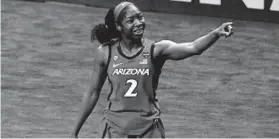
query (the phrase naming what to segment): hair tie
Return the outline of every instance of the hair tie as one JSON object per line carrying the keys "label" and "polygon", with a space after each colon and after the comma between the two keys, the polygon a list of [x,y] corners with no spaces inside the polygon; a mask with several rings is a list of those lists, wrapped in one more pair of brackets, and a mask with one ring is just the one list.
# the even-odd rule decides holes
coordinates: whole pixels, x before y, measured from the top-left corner
{"label": "hair tie", "polygon": [[116,6],[114,10],[114,18],[116,23],[118,19],[120,14],[124,8],[125,8],[130,5],[135,5],[133,3],[129,2],[122,2]]}

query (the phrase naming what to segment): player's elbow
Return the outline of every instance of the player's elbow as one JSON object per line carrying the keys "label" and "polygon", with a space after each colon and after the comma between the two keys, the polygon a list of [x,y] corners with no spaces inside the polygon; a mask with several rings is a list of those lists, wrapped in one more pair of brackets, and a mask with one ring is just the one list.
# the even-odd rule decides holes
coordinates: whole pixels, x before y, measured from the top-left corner
{"label": "player's elbow", "polygon": [[93,86],[92,88],[92,85],[86,93],[86,96],[89,97],[95,97],[100,95],[101,89],[97,87]]}
{"label": "player's elbow", "polygon": [[196,42],[194,42],[190,43],[190,45],[188,47],[188,52],[192,53],[190,54],[193,55],[200,55],[204,52],[202,50],[198,49],[195,43]]}
{"label": "player's elbow", "polygon": [[200,55],[204,52],[195,48],[194,49],[192,52],[193,55]]}
{"label": "player's elbow", "polygon": [[85,102],[90,104],[97,100],[98,100],[99,96],[100,96],[100,92],[91,90],[90,90],[86,92],[85,91],[84,97],[85,98],[83,98]]}
{"label": "player's elbow", "polygon": [[204,52],[202,51],[199,51],[195,52],[195,55],[200,55]]}

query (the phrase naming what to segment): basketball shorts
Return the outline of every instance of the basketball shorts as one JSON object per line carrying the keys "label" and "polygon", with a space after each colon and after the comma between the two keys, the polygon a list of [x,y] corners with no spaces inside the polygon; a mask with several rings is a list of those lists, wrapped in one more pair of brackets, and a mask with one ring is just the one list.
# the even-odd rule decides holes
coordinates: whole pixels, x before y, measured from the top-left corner
{"label": "basketball shorts", "polygon": [[147,131],[140,135],[129,135],[121,133],[120,133],[112,128],[103,120],[102,121],[100,124],[99,130],[99,134],[98,136],[102,138],[165,138],[165,133],[163,124],[161,119],[155,119],[153,124],[152,125]]}

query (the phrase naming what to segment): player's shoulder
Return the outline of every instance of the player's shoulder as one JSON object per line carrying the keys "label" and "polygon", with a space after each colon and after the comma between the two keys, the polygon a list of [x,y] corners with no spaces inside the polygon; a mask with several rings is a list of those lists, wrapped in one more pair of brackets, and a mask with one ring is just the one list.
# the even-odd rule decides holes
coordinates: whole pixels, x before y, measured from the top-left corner
{"label": "player's shoulder", "polygon": [[157,41],[154,43],[155,49],[158,49],[156,50],[161,51],[165,49],[174,44],[176,43],[170,40],[159,40],[161,41]]}
{"label": "player's shoulder", "polygon": [[153,51],[154,51],[153,53],[154,57],[158,57],[162,55],[162,52],[168,48],[170,48],[168,47],[172,45],[176,42],[174,42],[170,40],[160,40],[158,41],[157,41],[154,43],[154,47]]}
{"label": "player's shoulder", "polygon": [[105,60],[105,59],[107,56],[109,52],[109,48],[110,50],[109,46],[107,46],[103,44],[99,46],[98,47],[96,50],[95,54],[94,55],[95,59],[98,59],[98,61],[102,61]]}
{"label": "player's shoulder", "polygon": [[117,39],[113,39],[108,42],[104,43],[99,46],[98,47],[96,51],[95,58],[97,61],[98,59],[98,62],[104,63],[106,64],[109,59],[110,55],[111,48],[112,48],[114,44],[117,44],[115,43],[119,40]]}
{"label": "player's shoulder", "polygon": [[115,43],[119,40],[117,39],[113,39],[109,41],[100,45],[97,49],[97,51],[100,53],[104,53],[102,54],[108,53],[108,52],[114,44],[117,44]]}
{"label": "player's shoulder", "polygon": [[155,46],[162,47],[170,45],[174,43],[173,41],[169,40],[160,40],[155,42]]}

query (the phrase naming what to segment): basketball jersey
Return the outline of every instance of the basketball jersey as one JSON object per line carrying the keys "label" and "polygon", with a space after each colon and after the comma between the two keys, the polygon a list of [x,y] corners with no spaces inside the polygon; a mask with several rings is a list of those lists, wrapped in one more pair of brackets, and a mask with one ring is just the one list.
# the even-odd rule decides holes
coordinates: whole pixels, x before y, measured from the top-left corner
{"label": "basketball jersey", "polygon": [[154,42],[146,39],[144,39],[143,43],[143,47],[138,52],[138,53],[131,57],[126,56],[122,51],[120,45],[119,41],[115,42],[110,48],[110,52],[108,68],[107,70],[108,74],[108,80],[111,88],[111,92],[108,96],[108,106],[103,113],[108,125],[117,131],[124,134],[133,135],[140,135],[150,127],[155,119],[160,117],[160,112],[157,101],[155,91],[157,87],[158,78],[160,73],[161,72],[157,72],[156,68],[152,62],[153,47]]}

